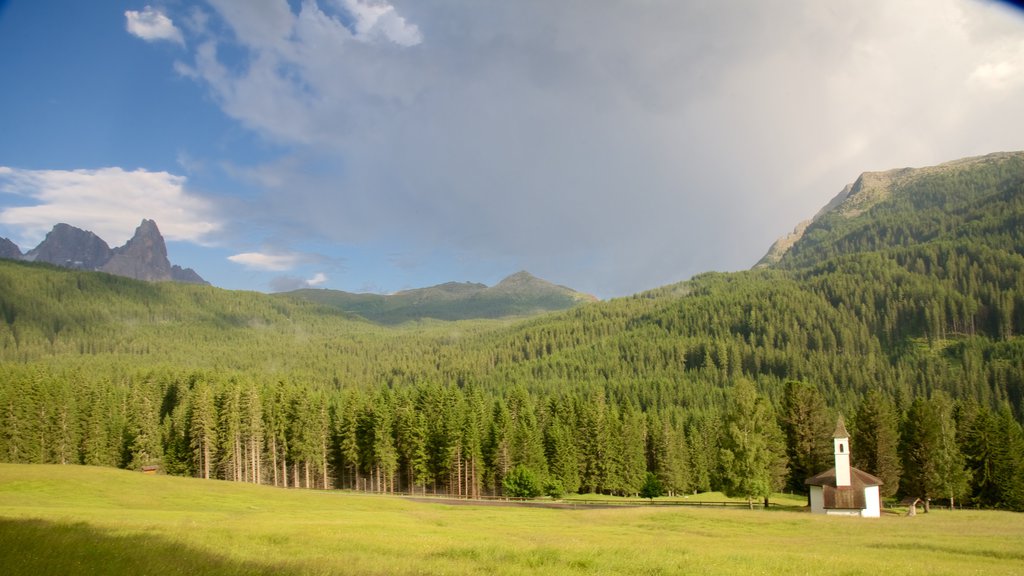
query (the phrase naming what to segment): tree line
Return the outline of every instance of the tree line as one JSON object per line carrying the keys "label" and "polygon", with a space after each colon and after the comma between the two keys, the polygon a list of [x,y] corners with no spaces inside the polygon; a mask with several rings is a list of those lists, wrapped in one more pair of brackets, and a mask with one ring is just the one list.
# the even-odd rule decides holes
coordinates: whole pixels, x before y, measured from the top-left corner
{"label": "tree line", "polygon": [[[537,395],[518,385],[498,395],[474,385],[428,382],[397,388],[339,388],[325,383],[261,382],[234,372],[147,372],[117,380],[84,378],[39,367],[5,365],[0,393],[0,458],[8,462],[100,465],[136,469],[153,465],[170,474],[288,487],[444,494],[463,497],[580,493],[637,496],[652,477],[668,495],[717,490],[754,501],[781,491],[805,493],[804,479],[833,465],[832,434],[838,413],[827,404],[818,384],[788,381],[777,404],[754,381],[740,376],[726,387],[721,402],[702,408],[642,406],[640,401],[598,388]],[[883,496],[908,495],[978,506],[1024,510],[1024,432],[1006,403],[993,410],[972,400],[955,401],[943,392],[907,399],[905,408],[876,388],[860,398],[855,410],[848,414],[853,464],[883,479]]]}

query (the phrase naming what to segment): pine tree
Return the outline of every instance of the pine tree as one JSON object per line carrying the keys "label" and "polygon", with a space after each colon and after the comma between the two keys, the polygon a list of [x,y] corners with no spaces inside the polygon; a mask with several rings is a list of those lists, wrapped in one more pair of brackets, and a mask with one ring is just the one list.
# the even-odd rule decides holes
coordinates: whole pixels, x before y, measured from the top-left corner
{"label": "pine tree", "polygon": [[214,459],[217,455],[216,449],[217,443],[217,414],[214,394],[210,385],[204,378],[200,377],[194,382],[190,396],[189,433],[195,464],[194,468],[201,479],[210,479],[214,468]]}
{"label": "pine tree", "polygon": [[745,497],[752,509],[754,498],[763,498],[767,501],[773,491],[781,488],[784,481],[786,461],[784,443],[769,402],[759,396],[752,382],[740,378],[732,387],[722,441],[721,456],[724,490],[729,497]]}
{"label": "pine tree", "polygon": [[824,399],[816,386],[804,382],[790,381],[786,383],[782,402],[781,419],[782,428],[786,438],[787,453],[790,469],[788,486],[792,491],[801,492],[807,491],[803,480],[827,468],[832,456],[831,420]]}
{"label": "pine tree", "polygon": [[656,412],[648,412],[648,469],[654,472],[663,488],[669,495],[676,495],[688,491],[691,485],[689,461],[690,457],[686,435],[677,429],[667,419],[663,421]]}
{"label": "pine tree", "polygon": [[853,465],[875,475],[885,483],[880,488],[880,495],[886,497],[894,496],[899,490],[902,469],[899,453],[899,419],[892,401],[882,392],[876,389],[870,389],[863,399],[855,416],[851,442]]}
{"label": "pine tree", "polygon": [[400,404],[396,407],[395,422],[396,444],[399,456],[399,466],[404,477],[405,489],[411,492],[415,492],[418,485],[423,489],[430,480],[426,442],[427,428],[424,415],[416,410],[410,399],[404,397]]}
{"label": "pine tree", "polygon": [[358,393],[353,392],[346,395],[342,402],[336,425],[335,435],[341,463],[344,470],[348,470],[351,475],[351,488],[357,490],[361,489],[360,482],[360,465],[362,460],[361,447],[359,439],[359,421],[362,410],[362,396]]}
{"label": "pine tree", "polygon": [[243,449],[243,480],[249,482],[258,484],[262,483],[262,465],[264,431],[262,402],[259,391],[254,383],[247,383],[241,393],[241,427],[240,431]]}
{"label": "pine tree", "polygon": [[577,431],[577,437],[579,441],[581,491],[588,493],[596,493],[604,490],[608,479],[608,465],[611,452],[611,442],[606,399],[602,392],[595,392],[585,401],[581,401],[579,408],[579,425]]}
{"label": "pine tree", "polygon": [[692,472],[692,489],[698,492],[707,492],[717,487],[720,483],[718,476],[720,457],[719,445],[721,436],[722,418],[716,413],[705,413],[697,416],[691,420],[687,427],[687,437],[690,448],[689,455],[689,465]]}
{"label": "pine tree", "polygon": [[222,388],[216,399],[218,421],[217,426],[218,452],[220,456],[218,464],[219,472],[218,477],[233,481],[242,481],[242,448],[240,388],[236,382],[232,382]]}
{"label": "pine tree", "polygon": [[902,483],[907,494],[923,498],[927,511],[930,506],[930,500],[934,498],[949,498],[951,507],[955,505],[955,500],[967,491],[969,476],[963,456],[956,441],[955,425],[952,416],[952,404],[948,397],[937,393],[929,401],[919,397],[913,401],[908,411],[902,435],[902,444],[904,473]]}
{"label": "pine tree", "polygon": [[609,414],[609,423],[611,428],[610,443],[611,448],[609,473],[605,488],[620,496],[636,494],[642,486],[647,472],[646,443],[647,432],[644,417],[635,406],[628,404],[620,412],[613,407]]}
{"label": "pine tree", "polygon": [[387,388],[383,388],[376,397],[368,413],[371,422],[370,426],[372,437],[373,471],[378,492],[394,492],[394,481],[398,466],[398,453],[395,446],[394,431],[394,417],[392,399]]}
{"label": "pine tree", "polygon": [[145,466],[162,464],[163,449],[158,418],[158,410],[149,394],[145,384],[140,383],[133,387],[129,395],[127,428],[126,432],[127,454],[126,466],[135,470],[140,470]]}
{"label": "pine tree", "polygon": [[940,494],[949,498],[951,509],[955,508],[955,499],[966,494],[969,486],[970,474],[966,467],[966,462],[956,438],[956,424],[953,417],[954,406],[952,401],[944,392],[935,392],[931,401],[935,405],[939,423],[940,439],[937,466],[938,477],[937,484]]}
{"label": "pine tree", "polygon": [[546,456],[550,473],[552,477],[558,480],[564,491],[572,493],[577,492],[580,487],[579,469],[580,465],[578,450],[572,430],[571,425],[565,422],[566,415],[556,411],[545,431],[544,439]]}
{"label": "pine tree", "polygon": [[999,454],[995,467],[995,476],[1000,488],[1000,496],[998,505],[1014,511],[1024,512],[1024,429],[1014,417],[1009,405],[1004,403],[997,414],[997,429],[1001,438]]}

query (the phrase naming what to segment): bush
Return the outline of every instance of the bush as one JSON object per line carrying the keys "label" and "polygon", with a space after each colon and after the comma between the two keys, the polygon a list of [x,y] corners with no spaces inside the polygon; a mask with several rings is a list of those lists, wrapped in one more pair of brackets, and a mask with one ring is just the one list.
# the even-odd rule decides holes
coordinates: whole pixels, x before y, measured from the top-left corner
{"label": "bush", "polygon": [[565,490],[561,481],[556,478],[551,478],[544,482],[543,491],[545,495],[555,499],[560,499],[565,494]]}
{"label": "bush", "polygon": [[663,487],[661,482],[655,474],[648,472],[643,485],[640,490],[639,495],[644,498],[652,499],[663,495]]}
{"label": "bush", "polygon": [[526,498],[535,498],[541,494],[540,486],[536,477],[532,470],[522,465],[517,465],[505,478],[503,482],[504,490],[505,495],[509,497]]}

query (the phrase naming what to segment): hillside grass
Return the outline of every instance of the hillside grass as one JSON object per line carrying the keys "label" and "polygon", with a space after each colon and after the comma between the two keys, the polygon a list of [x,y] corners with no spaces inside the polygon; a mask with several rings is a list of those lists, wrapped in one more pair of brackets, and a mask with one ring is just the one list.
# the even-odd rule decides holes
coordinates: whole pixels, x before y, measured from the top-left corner
{"label": "hillside grass", "polygon": [[447,505],[339,492],[301,491],[83,467],[0,464],[0,573],[13,576],[23,574],[488,574],[897,574],[938,576],[944,574],[1024,574],[1024,515],[1003,512],[939,511],[911,518],[890,516],[875,520],[819,517],[802,512],[771,512],[674,507],[577,510]]}

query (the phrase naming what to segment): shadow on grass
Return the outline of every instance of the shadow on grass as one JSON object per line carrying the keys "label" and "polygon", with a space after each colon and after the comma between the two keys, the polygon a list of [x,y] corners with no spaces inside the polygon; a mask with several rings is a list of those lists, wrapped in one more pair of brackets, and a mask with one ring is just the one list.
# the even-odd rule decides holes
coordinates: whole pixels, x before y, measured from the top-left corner
{"label": "shadow on grass", "polygon": [[160,536],[143,534],[123,535],[82,523],[53,522],[34,519],[23,520],[0,518],[0,573],[7,576],[53,574],[122,574],[159,576],[204,574],[209,575],[243,575],[300,574],[296,567],[237,560],[177,543]]}

